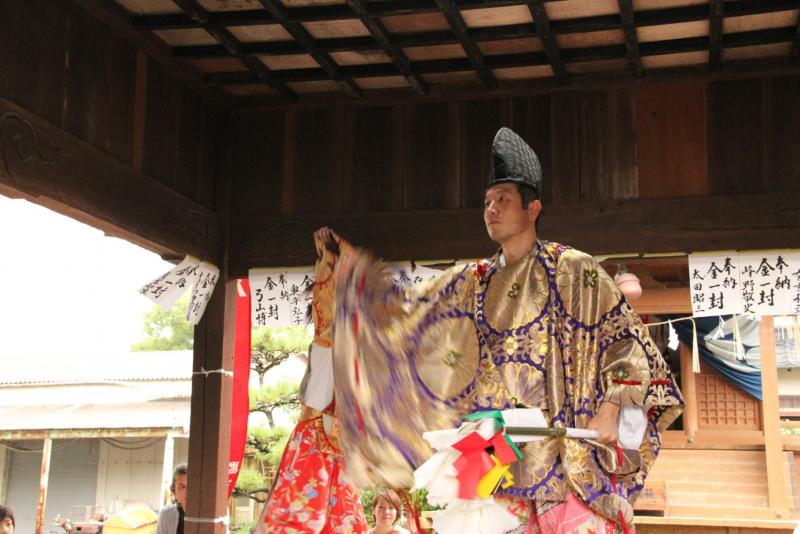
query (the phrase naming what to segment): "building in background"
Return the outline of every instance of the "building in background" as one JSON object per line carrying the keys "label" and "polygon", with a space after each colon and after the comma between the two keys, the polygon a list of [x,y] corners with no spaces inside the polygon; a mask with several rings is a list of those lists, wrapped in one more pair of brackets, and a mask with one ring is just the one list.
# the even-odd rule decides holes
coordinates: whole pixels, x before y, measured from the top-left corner
{"label": "building in background", "polygon": [[157,511],[169,497],[169,487],[173,465],[187,460],[191,386],[192,351],[138,352],[109,355],[80,355],[80,365],[66,365],[62,357],[56,361],[43,357],[7,358],[0,381],[0,500],[15,508],[18,532],[34,532],[42,467],[49,464],[44,518],[45,532],[61,532],[53,520],[58,516],[80,521],[95,511],[113,513],[130,503],[144,503]]}

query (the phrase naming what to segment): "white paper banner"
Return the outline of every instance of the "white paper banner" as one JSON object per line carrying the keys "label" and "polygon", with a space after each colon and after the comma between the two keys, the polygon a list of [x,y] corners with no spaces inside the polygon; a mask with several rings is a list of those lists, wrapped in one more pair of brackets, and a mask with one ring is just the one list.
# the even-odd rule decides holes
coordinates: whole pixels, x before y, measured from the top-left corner
{"label": "white paper banner", "polygon": [[142,294],[165,310],[170,309],[185,291],[195,282],[200,264],[199,260],[191,256],[187,255],[182,261],[168,272],[142,287],[139,291]]}
{"label": "white paper banner", "polygon": [[742,301],[741,284],[739,278],[738,256],[737,252],[723,253],[701,253],[689,255],[689,278],[693,315],[697,317],[743,313],[744,309]]}
{"label": "white paper banner", "polygon": [[[792,266],[790,270],[791,296],[791,314],[800,314],[800,252],[793,252],[789,254],[791,258],[790,265]],[[798,355],[800,355],[800,351],[798,351]]]}
{"label": "white paper banner", "polygon": [[792,274],[800,269],[800,253],[793,251],[757,251],[739,253],[740,278],[742,285],[742,295],[745,313],[750,313],[760,315],[786,315],[795,313],[795,304],[792,299],[798,294],[795,285],[797,277]]}
{"label": "white paper banner", "polygon": [[252,327],[268,326],[295,326],[305,324],[308,310],[311,304],[311,293],[305,289],[313,283],[313,276],[314,272],[312,267],[301,267],[297,268],[271,269],[251,269],[248,274],[252,293],[251,304]]}
{"label": "white paper banner", "polygon": [[187,312],[186,320],[190,323],[196,326],[201,319],[212,294],[219,276],[219,269],[210,263],[202,262],[199,266],[197,272],[197,277],[193,286],[190,302]]}

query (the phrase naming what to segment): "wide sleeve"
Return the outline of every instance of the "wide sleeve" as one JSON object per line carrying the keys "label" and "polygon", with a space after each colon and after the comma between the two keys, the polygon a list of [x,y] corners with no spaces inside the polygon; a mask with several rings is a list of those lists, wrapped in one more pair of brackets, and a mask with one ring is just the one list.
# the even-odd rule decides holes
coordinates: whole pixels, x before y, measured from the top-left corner
{"label": "wide sleeve", "polygon": [[683,400],[666,363],[644,325],[609,276],[591,256],[569,249],[558,258],[556,270],[557,300],[564,313],[558,340],[563,352],[565,373],[569,378],[567,384],[575,426],[585,427],[602,402],[612,402],[630,410],[638,407],[645,420],[644,436],[637,449],[626,450],[620,459],[620,451],[602,447],[595,447],[577,440],[563,440],[562,445],[562,460],[573,489],[588,505],[605,516],[617,520],[620,511],[629,524],[633,518],[632,503],[642,488],[647,474],[660,449],[660,433],[681,413]]}
{"label": "wide sleeve", "polygon": [[412,471],[431,456],[432,451],[422,438],[422,433],[432,429],[452,428],[464,413],[462,404],[473,389],[479,358],[477,335],[473,320],[474,266],[454,267],[432,281],[414,288],[406,288],[394,284],[384,264],[360,250],[352,275],[337,286],[333,353],[336,401],[340,425],[340,441],[348,476],[357,485],[380,484],[392,487],[409,487],[413,482]]}
{"label": "wide sleeve", "polygon": [[556,278],[560,289],[559,294],[575,332],[581,333],[583,337],[576,336],[586,348],[578,354],[587,361],[581,367],[590,373],[586,381],[598,384],[597,401],[614,403],[621,406],[632,405],[643,406],[651,379],[651,373],[647,352],[653,352],[653,358],[662,359],[645,327],[638,316],[627,303],[613,280],[592,256],[570,249],[562,254],[558,262]]}

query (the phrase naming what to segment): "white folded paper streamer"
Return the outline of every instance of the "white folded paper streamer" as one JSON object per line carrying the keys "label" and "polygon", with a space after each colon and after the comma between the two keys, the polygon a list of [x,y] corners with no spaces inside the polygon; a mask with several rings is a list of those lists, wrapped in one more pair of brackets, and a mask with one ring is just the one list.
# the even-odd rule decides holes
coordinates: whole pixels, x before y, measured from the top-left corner
{"label": "white folded paper streamer", "polygon": [[517,517],[495,502],[493,498],[468,500],[458,498],[459,483],[456,477],[457,472],[453,464],[461,454],[451,446],[473,431],[488,440],[498,431],[494,418],[463,422],[460,428],[426,432],[423,437],[436,452],[414,472],[414,489],[426,489],[428,502],[436,506],[446,506],[445,510],[436,511],[431,514],[434,530],[441,534],[502,534],[520,525]]}

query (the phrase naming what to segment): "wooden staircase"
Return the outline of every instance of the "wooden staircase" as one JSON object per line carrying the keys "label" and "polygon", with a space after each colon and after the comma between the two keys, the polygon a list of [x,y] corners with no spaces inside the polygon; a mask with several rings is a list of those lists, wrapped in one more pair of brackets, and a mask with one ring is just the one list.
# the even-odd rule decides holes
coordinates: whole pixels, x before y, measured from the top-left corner
{"label": "wooden staircase", "polygon": [[[765,452],[754,450],[716,450],[666,449],[661,452],[648,478],[646,487],[658,488],[664,495],[663,517],[653,517],[641,516],[652,512],[637,511],[637,532],[644,533],[667,532],[671,526],[674,532],[729,532],[759,532],[763,530],[791,532],[798,520],[790,521],[785,517],[777,517],[769,507]],[[786,453],[784,461],[786,486],[785,490],[790,497],[794,494],[792,486],[796,471],[791,453]]]}

